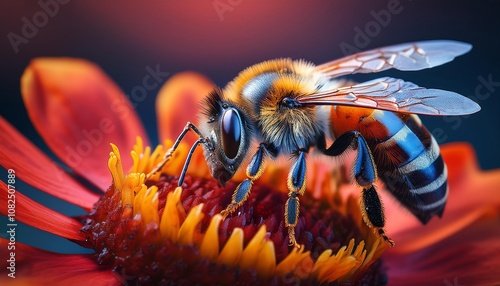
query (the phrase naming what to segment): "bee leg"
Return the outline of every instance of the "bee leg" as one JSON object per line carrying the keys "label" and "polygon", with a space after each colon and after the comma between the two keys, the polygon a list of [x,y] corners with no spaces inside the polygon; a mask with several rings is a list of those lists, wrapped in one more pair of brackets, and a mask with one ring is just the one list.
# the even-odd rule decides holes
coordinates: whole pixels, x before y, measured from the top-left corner
{"label": "bee leg", "polygon": [[370,149],[362,135],[357,132],[357,136],[354,137],[357,138],[356,146],[358,151],[355,163],[354,174],[356,181],[360,186],[363,186],[362,197],[360,204],[364,222],[370,227],[376,229],[378,233],[385,241],[391,245],[391,247],[395,245],[394,241],[387,236],[384,229],[385,221],[383,206],[373,184],[377,177],[377,172],[375,163]]}
{"label": "bee leg", "polygon": [[288,176],[287,185],[289,190],[288,197],[287,201],[285,205],[285,225],[288,229],[289,243],[295,247],[300,248],[300,245],[297,243],[295,235],[295,226],[297,225],[299,214],[299,208],[300,204],[299,200],[298,195],[303,195],[305,191],[306,183],[306,169],[305,150],[299,150],[297,160],[294,164]]}
{"label": "bee leg", "polygon": [[196,148],[202,143],[206,143],[206,140],[203,138],[198,138],[192,146],[189,152],[187,157],[180,175],[178,181],[178,186],[181,187],[190,162]]}
{"label": "bee leg", "polygon": [[182,140],[189,130],[193,130],[199,137],[200,139],[192,146],[196,146],[200,143],[207,144],[209,144],[207,140],[204,139],[201,133],[197,128],[195,125],[190,122],[188,122],[181,133],[176,140],[173,145],[165,154],[163,158],[146,176],[146,180],[161,170],[164,166],[170,159],[178,146]]}
{"label": "bee leg", "polygon": [[385,224],[385,220],[383,212],[383,207],[380,199],[373,185],[368,188],[364,188],[362,192],[362,197],[360,201],[360,204],[363,215],[363,219],[366,224],[371,228],[376,228],[380,236],[388,243],[393,247],[395,245],[394,241],[387,236],[383,228]]}
{"label": "bee leg", "polygon": [[251,160],[247,167],[246,172],[248,178],[241,182],[235,190],[232,196],[231,203],[220,213],[224,219],[230,214],[234,212],[240,206],[244,203],[250,194],[253,183],[253,181],[259,178],[262,174],[265,168],[265,164],[266,144],[261,143],[257,151]]}
{"label": "bee leg", "polygon": [[341,154],[352,145],[357,151],[357,155],[354,167],[354,176],[357,183],[363,187],[362,196],[360,203],[363,219],[366,224],[371,228],[375,228],[380,236],[388,243],[394,247],[394,241],[387,237],[384,230],[385,220],[382,203],[373,185],[377,177],[377,173],[376,166],[369,148],[363,136],[357,131],[350,131],[339,136],[329,148],[325,149],[324,141],[318,142],[318,147],[325,154],[331,156],[336,156]]}

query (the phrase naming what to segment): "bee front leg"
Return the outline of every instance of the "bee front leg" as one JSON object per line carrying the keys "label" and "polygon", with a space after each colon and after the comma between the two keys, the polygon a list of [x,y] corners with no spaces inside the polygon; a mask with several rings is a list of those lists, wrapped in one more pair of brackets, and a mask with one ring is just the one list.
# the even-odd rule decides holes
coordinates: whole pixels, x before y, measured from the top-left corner
{"label": "bee front leg", "polygon": [[161,170],[164,166],[170,159],[180,143],[189,130],[193,130],[199,137],[199,140],[192,146],[195,148],[201,143],[205,144],[209,144],[208,141],[203,138],[203,136],[196,126],[190,122],[187,122],[187,123],[183,130],[176,140],[173,145],[165,154],[163,158],[146,176],[146,180]]}
{"label": "bee front leg", "polygon": [[248,178],[241,182],[235,190],[232,196],[231,203],[220,213],[224,219],[230,214],[237,210],[237,208],[243,204],[247,199],[250,194],[253,182],[261,176],[265,168],[265,164],[266,144],[261,143],[257,151],[248,165],[246,170],[246,174]]}
{"label": "bee front leg", "polygon": [[359,131],[350,131],[339,136],[329,148],[325,150],[325,145],[322,141],[318,143],[318,147],[325,154],[331,156],[336,156],[341,154],[352,145],[357,151],[357,155],[354,167],[354,176],[356,181],[363,189],[360,204],[362,215],[365,224],[371,228],[375,228],[380,236],[393,247],[395,242],[386,236],[384,229],[385,223],[385,218],[383,210],[383,206],[373,184],[377,177],[377,172],[375,163],[371,152],[365,140]]}
{"label": "bee front leg", "polygon": [[288,176],[287,185],[289,190],[288,197],[285,207],[285,225],[288,229],[289,243],[295,247],[300,248],[300,245],[297,243],[295,235],[295,227],[298,221],[300,204],[299,200],[298,195],[303,195],[305,191],[306,183],[306,169],[305,150],[299,150],[297,160],[294,164]]}

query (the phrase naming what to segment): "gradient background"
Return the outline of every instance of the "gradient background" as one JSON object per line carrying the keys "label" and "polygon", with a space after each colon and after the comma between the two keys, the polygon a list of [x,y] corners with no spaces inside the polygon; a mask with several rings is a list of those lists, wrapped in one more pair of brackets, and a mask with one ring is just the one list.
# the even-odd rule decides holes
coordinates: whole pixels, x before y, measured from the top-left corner
{"label": "gradient background", "polygon": [[[490,97],[477,102],[483,107],[479,114],[452,118],[424,117],[423,121],[436,136],[439,143],[466,141],[474,144],[482,169],[500,168],[500,55],[500,18],[497,14],[499,1],[430,1],[393,0],[373,1],[349,0],[337,1],[317,0],[311,1],[301,0],[215,0],[153,1],[124,1],[75,1],[65,0],[67,4],[58,4],[58,9],[26,44],[20,44],[17,54],[6,36],[10,32],[22,36],[23,16],[32,23],[34,14],[43,10],[38,1],[7,1],[0,4],[0,66],[0,114],[45,152],[51,154],[30,123],[20,95],[19,81],[23,71],[32,58],[44,56],[58,57],[63,56],[84,58],[97,63],[129,95],[135,86],[142,85],[142,78],[147,74],[146,67],[159,65],[161,71],[172,74],[190,69],[205,74],[217,84],[223,86],[245,67],[264,60],[280,57],[302,58],[318,64],[342,57],[341,42],[354,46],[357,31],[376,26],[379,30],[373,30],[361,50],[416,40],[445,39],[458,40],[474,44],[471,52],[441,67],[415,72],[388,71],[377,74],[358,75],[351,78],[360,81],[382,76],[400,77],[422,86],[451,90],[473,98],[481,78],[491,77],[499,86],[481,89],[481,93],[490,92]],[[18,241],[58,252],[83,252],[84,250],[65,240],[26,226],[20,226],[16,233]],[[154,102],[158,88],[149,92],[144,100],[136,101],[136,109],[148,131],[153,144],[158,143]],[[82,210],[44,194],[18,182],[15,188],[50,207],[70,215],[82,215]],[[383,25],[375,24],[373,14],[386,9],[390,3],[402,10]],[[6,171],[2,169],[2,181],[7,179]],[[2,237],[5,224],[2,219],[0,226]],[[217,12],[216,6],[226,10]]]}

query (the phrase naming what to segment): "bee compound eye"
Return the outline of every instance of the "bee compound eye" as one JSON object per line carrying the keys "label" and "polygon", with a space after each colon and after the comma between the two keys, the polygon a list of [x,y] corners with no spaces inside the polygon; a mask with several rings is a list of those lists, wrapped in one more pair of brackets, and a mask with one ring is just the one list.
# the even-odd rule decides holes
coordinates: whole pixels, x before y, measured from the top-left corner
{"label": "bee compound eye", "polygon": [[230,109],[224,113],[222,120],[222,124],[221,128],[222,134],[222,144],[225,155],[230,159],[234,159],[238,153],[239,148],[241,143],[242,130],[242,126],[240,117],[237,111],[233,109]]}

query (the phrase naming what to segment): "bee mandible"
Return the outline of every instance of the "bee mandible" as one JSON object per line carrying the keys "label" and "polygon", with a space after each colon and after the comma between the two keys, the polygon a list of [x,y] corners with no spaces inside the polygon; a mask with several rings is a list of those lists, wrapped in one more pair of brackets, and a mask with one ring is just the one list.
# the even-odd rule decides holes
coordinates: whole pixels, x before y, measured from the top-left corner
{"label": "bee mandible", "polygon": [[[191,130],[199,137],[190,150],[178,182],[181,186],[193,152],[199,145],[203,146],[204,155],[213,177],[222,185],[231,179],[246,157],[252,155],[246,170],[247,179],[243,180],[234,191],[231,203],[220,213],[225,219],[248,199],[254,181],[260,177],[264,170],[268,159],[274,159],[281,155],[290,155],[293,163],[287,179],[288,197],[285,207],[285,224],[288,230],[290,244],[299,247],[295,235],[295,229],[299,216],[299,196],[304,194],[306,187],[306,156],[312,150],[328,156],[339,156],[349,149],[357,151],[352,176],[361,190],[360,205],[364,222],[393,247],[394,243],[384,231],[385,219],[382,204],[373,183],[380,178],[394,197],[424,224],[436,215],[441,217],[448,197],[447,168],[440,154],[439,146],[431,134],[422,124],[417,114],[444,116],[472,114],[480,110],[479,105],[466,97],[450,91],[422,88],[413,83],[390,77],[383,77],[357,84],[345,84],[335,79],[349,74],[378,72],[393,68],[404,71],[411,71],[434,67],[448,62],[470,50],[471,44],[447,40],[435,40],[395,45],[362,52],[316,66],[303,60],[279,59],[267,61],[248,67],[222,89],[216,88],[205,97],[203,114],[198,128],[189,122],[160,163],[149,173],[148,177],[159,171],[172,155],[185,134]],[[252,142],[257,143],[255,151],[249,152]]]}

